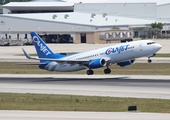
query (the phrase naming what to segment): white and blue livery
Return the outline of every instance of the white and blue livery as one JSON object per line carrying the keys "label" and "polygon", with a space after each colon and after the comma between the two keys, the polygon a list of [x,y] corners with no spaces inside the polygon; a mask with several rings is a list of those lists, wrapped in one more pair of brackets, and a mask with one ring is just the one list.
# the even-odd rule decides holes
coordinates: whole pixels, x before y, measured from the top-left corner
{"label": "white and blue livery", "polygon": [[88,75],[93,75],[93,69],[102,68],[100,67],[105,67],[104,72],[105,74],[109,74],[112,72],[109,68],[110,65],[115,64],[116,64],[122,67],[128,66],[134,64],[136,58],[138,58],[146,56],[148,57],[148,62],[152,62],[151,61],[150,57],[154,56],[161,48],[162,46],[152,40],[144,40],[129,42],[119,44],[107,47],[97,49],[84,52],[76,53],[78,54],[69,55],[57,54],[52,51],[39,36],[36,32],[30,32],[31,36],[37,53],[38,54],[38,58],[33,58],[28,55],[24,49],[23,50],[23,51],[25,55],[28,59],[40,60],[39,67],[39,68],[44,69],[50,71],[71,72],[86,69],[88,69],[87,72]]}

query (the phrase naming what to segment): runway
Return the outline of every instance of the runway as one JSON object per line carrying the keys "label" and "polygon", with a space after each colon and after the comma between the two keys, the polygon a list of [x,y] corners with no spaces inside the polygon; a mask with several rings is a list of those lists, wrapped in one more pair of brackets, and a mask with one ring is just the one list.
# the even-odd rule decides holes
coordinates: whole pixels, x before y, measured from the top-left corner
{"label": "runway", "polygon": [[75,95],[96,96],[101,96],[122,97],[143,98],[169,99],[170,99],[170,76],[140,76],[116,75],[95,75],[91,76],[83,75],[8,75],[2,74],[0,78],[0,92],[22,93],[29,93],[50,94],[62,94]]}
{"label": "runway", "polygon": [[[144,76],[136,75],[138,76],[120,75],[95,75],[91,76],[83,75],[27,75],[5,74],[0,74],[0,92],[21,93],[28,93],[51,94],[58,94],[77,95],[100,96],[122,97],[143,98],[169,99],[170,99],[170,76]],[[20,119],[29,120],[57,120],[55,119],[64,120],[142,120],[147,118],[147,120],[166,120],[170,119],[170,114],[154,113],[149,113],[127,112],[77,112],[47,111],[6,111],[2,110],[4,111],[0,111],[0,118],[4,120],[16,120]]]}

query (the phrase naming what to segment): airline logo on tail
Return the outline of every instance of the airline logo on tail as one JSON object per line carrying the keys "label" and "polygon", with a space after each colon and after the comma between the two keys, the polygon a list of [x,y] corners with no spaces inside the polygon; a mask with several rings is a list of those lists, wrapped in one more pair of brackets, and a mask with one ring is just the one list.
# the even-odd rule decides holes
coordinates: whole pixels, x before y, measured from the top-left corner
{"label": "airline logo on tail", "polygon": [[47,46],[45,46],[40,42],[38,37],[36,36],[33,37],[33,41],[36,45],[37,43],[37,45],[40,49],[40,51],[41,51],[47,56],[52,53],[45,47]]}

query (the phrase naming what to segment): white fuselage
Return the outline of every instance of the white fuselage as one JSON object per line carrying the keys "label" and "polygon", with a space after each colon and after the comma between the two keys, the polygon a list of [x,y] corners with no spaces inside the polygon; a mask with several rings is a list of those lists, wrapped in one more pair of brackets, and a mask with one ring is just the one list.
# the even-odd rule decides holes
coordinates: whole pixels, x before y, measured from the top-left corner
{"label": "white fuselage", "polygon": [[[137,41],[131,42],[123,43],[107,47],[97,49],[89,51],[79,53],[64,57],[63,60],[77,60],[75,61],[84,60],[93,60],[98,58],[109,59],[110,63],[113,64],[120,62],[127,61],[125,60],[130,60],[141,57],[148,56],[154,54],[161,49],[161,45],[151,40],[139,40],[141,41]],[[69,72],[81,70],[85,69],[88,67],[78,64],[74,64],[62,63],[52,62],[44,68],[50,71],[56,71]]]}

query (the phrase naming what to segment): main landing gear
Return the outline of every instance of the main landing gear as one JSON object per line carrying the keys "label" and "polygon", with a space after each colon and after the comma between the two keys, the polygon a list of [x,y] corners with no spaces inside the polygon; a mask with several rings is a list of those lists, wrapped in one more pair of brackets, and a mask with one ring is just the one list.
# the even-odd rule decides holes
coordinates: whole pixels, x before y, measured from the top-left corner
{"label": "main landing gear", "polygon": [[112,71],[108,68],[104,69],[104,71],[105,74],[110,74],[111,72]]}
{"label": "main landing gear", "polygon": [[[93,75],[94,73],[94,71],[90,69],[89,70],[88,69],[86,73],[88,74],[86,75]],[[111,70],[107,67],[108,68],[104,69],[104,73],[106,74],[110,74],[111,72]]]}
{"label": "main landing gear", "polygon": [[88,69],[86,73],[88,74],[86,75],[93,75],[94,73],[94,71],[90,69],[89,70]]}

